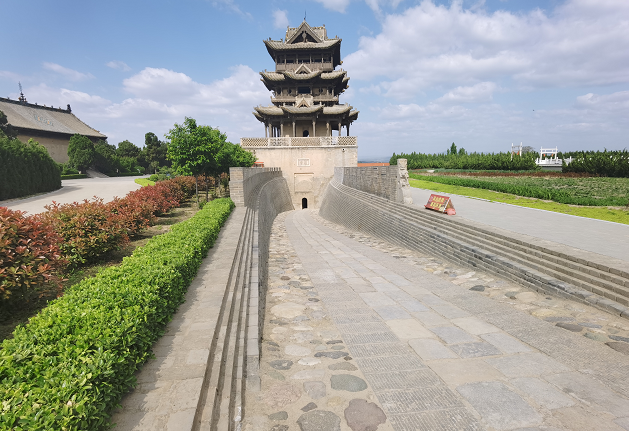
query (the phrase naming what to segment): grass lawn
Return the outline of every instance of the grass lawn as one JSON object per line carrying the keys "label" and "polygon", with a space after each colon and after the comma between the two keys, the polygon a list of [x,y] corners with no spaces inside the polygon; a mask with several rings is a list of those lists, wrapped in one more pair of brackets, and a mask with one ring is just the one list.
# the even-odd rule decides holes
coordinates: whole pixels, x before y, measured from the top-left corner
{"label": "grass lawn", "polygon": [[[520,206],[556,212],[578,216],[608,221],[625,224],[629,224],[629,211],[625,210],[605,207],[595,207],[575,206],[563,204],[531,198],[521,197],[510,194],[496,192],[488,190],[442,184],[422,180],[410,179],[410,186],[440,192],[478,198]],[[611,178],[584,178],[579,180],[607,180]],[[628,180],[626,179],[610,179],[613,180]]]}
{"label": "grass lawn", "polygon": [[143,186],[155,185],[155,181],[151,181],[147,178],[138,178],[134,180],[135,183],[140,185]]}

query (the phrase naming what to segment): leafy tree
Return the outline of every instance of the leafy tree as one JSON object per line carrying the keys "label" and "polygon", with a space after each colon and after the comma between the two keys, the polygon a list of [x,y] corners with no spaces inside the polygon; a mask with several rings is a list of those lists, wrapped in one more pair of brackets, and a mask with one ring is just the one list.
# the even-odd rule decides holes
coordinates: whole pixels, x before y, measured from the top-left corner
{"label": "leafy tree", "polygon": [[158,138],[153,132],[149,132],[145,134],[145,145],[143,150],[144,160],[147,167],[149,167],[152,172],[157,173],[159,166],[167,165],[167,154],[168,144],[161,141]]}
{"label": "leafy tree", "polygon": [[453,142],[449,149],[447,150],[447,154],[452,155],[457,155],[457,147],[454,142]]}
{"label": "leafy tree", "polygon": [[69,164],[70,164],[80,171],[84,171],[94,163],[95,153],[94,144],[85,136],[79,134],[75,134],[70,139],[68,148]]}
{"label": "leafy tree", "polygon": [[94,145],[95,153],[94,164],[96,168],[102,172],[107,173],[117,171],[119,171],[122,167],[120,160],[116,153],[116,146],[109,144],[105,141],[100,140]]}
{"label": "leafy tree", "polygon": [[8,122],[7,116],[1,111],[0,112],[0,136],[4,135],[5,136],[9,138],[17,138],[17,130],[14,129]]}
{"label": "leafy tree", "polygon": [[464,148],[460,148],[458,151],[458,155],[461,156],[463,156],[467,154],[466,150]]}
{"label": "leafy tree", "polygon": [[175,170],[178,174],[194,176],[197,190],[197,205],[198,203],[198,176],[205,175],[216,177],[223,173],[228,172],[230,166],[252,166],[255,159],[253,155],[226,140],[227,136],[216,129],[209,126],[198,126],[195,119],[186,117],[183,125],[175,124],[166,136],[170,141],[167,154],[172,163]]}
{"label": "leafy tree", "polygon": [[142,150],[131,142],[126,139],[118,144],[118,148],[116,149],[116,153],[118,157],[126,157],[137,158]]}

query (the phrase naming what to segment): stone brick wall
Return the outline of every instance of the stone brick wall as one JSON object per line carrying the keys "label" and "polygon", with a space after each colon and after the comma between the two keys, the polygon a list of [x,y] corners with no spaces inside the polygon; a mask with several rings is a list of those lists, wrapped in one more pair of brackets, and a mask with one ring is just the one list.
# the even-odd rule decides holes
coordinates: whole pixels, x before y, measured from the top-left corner
{"label": "stone brick wall", "polygon": [[247,312],[246,344],[247,348],[246,357],[246,380],[247,388],[254,391],[259,390],[259,359],[260,345],[266,305],[265,301],[267,289],[269,246],[271,230],[274,219],[279,213],[294,209],[288,185],[279,168],[230,168],[230,196],[237,206],[243,206],[247,208],[248,215],[243,226],[243,234],[252,233],[250,249],[242,252],[251,254],[249,289],[249,300]]}
{"label": "stone brick wall", "polygon": [[412,203],[410,192],[406,189],[411,186],[408,183],[408,175],[406,165],[406,159],[398,159],[398,165],[388,166],[348,167],[339,167],[335,168],[335,179],[344,185],[394,202],[405,203]]}

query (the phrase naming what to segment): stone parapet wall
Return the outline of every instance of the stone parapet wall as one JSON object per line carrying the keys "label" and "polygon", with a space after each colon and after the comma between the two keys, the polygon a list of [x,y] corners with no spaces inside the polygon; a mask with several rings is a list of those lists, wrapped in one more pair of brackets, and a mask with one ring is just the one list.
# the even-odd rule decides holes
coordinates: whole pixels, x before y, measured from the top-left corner
{"label": "stone parapet wall", "polygon": [[346,167],[339,167],[335,168],[335,179],[344,185],[394,202],[411,204],[413,199],[410,196],[406,159],[398,159],[398,165],[388,166]]}
{"label": "stone parapet wall", "polygon": [[346,186],[338,181],[337,177],[329,183],[319,213],[323,218],[351,229],[367,233],[403,247],[431,255],[436,255],[455,263],[485,270],[496,275],[509,279],[534,290],[557,295],[588,304],[629,319],[627,288],[629,284],[629,272],[621,262],[610,262],[606,265],[599,262],[601,256],[582,251],[572,256],[565,247],[540,246],[533,241],[524,241],[521,235],[514,238],[507,232],[453,218],[417,207],[404,205]]}
{"label": "stone parapet wall", "polygon": [[252,206],[246,202],[256,196],[253,192],[260,185],[274,178],[282,176],[281,169],[276,167],[262,168],[252,168],[230,167],[230,195],[236,206]]}
{"label": "stone parapet wall", "polygon": [[260,389],[259,365],[261,336],[263,328],[267,287],[268,265],[270,235],[273,222],[278,213],[294,209],[287,181],[283,176],[280,168],[230,168],[230,195],[237,206],[246,206],[248,215],[243,226],[243,235],[251,234],[251,243],[241,253],[250,254],[249,280],[245,280],[246,289],[249,293],[246,308],[246,328],[244,333],[246,350],[244,368],[246,376],[246,389],[256,391]]}

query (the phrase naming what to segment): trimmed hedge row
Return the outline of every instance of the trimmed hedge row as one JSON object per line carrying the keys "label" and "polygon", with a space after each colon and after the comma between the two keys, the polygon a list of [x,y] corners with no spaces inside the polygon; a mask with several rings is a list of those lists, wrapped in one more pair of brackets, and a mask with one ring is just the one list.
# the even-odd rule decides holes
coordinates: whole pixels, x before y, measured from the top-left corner
{"label": "trimmed hedge row", "polygon": [[60,167],[50,156],[45,148],[36,142],[31,140],[26,144],[18,140],[0,136],[0,200],[11,199],[38,193],[56,190],[61,187]]}
{"label": "trimmed hedge row", "polygon": [[153,238],[143,247],[138,249],[119,266],[107,268],[94,277],[83,281],[73,287],[61,298],[53,302],[26,325],[15,330],[13,339],[4,341],[0,353],[0,396],[2,400],[0,420],[0,429],[25,430],[91,430],[107,428],[111,410],[117,405],[120,399],[135,383],[134,373],[151,355],[151,346],[160,336],[166,323],[183,300],[185,292],[235,204],[229,199],[219,199],[209,203],[191,219],[173,226],[170,232]]}
{"label": "trimmed hedge row", "polygon": [[475,188],[490,190],[522,196],[554,201],[560,203],[571,205],[596,206],[626,206],[629,202],[628,198],[610,197],[603,198],[581,197],[572,196],[564,191],[556,189],[530,186],[531,185],[521,186],[512,184],[479,180],[475,179],[464,178],[445,176],[427,176],[414,174],[410,173],[409,177],[415,179],[444,184]]}

